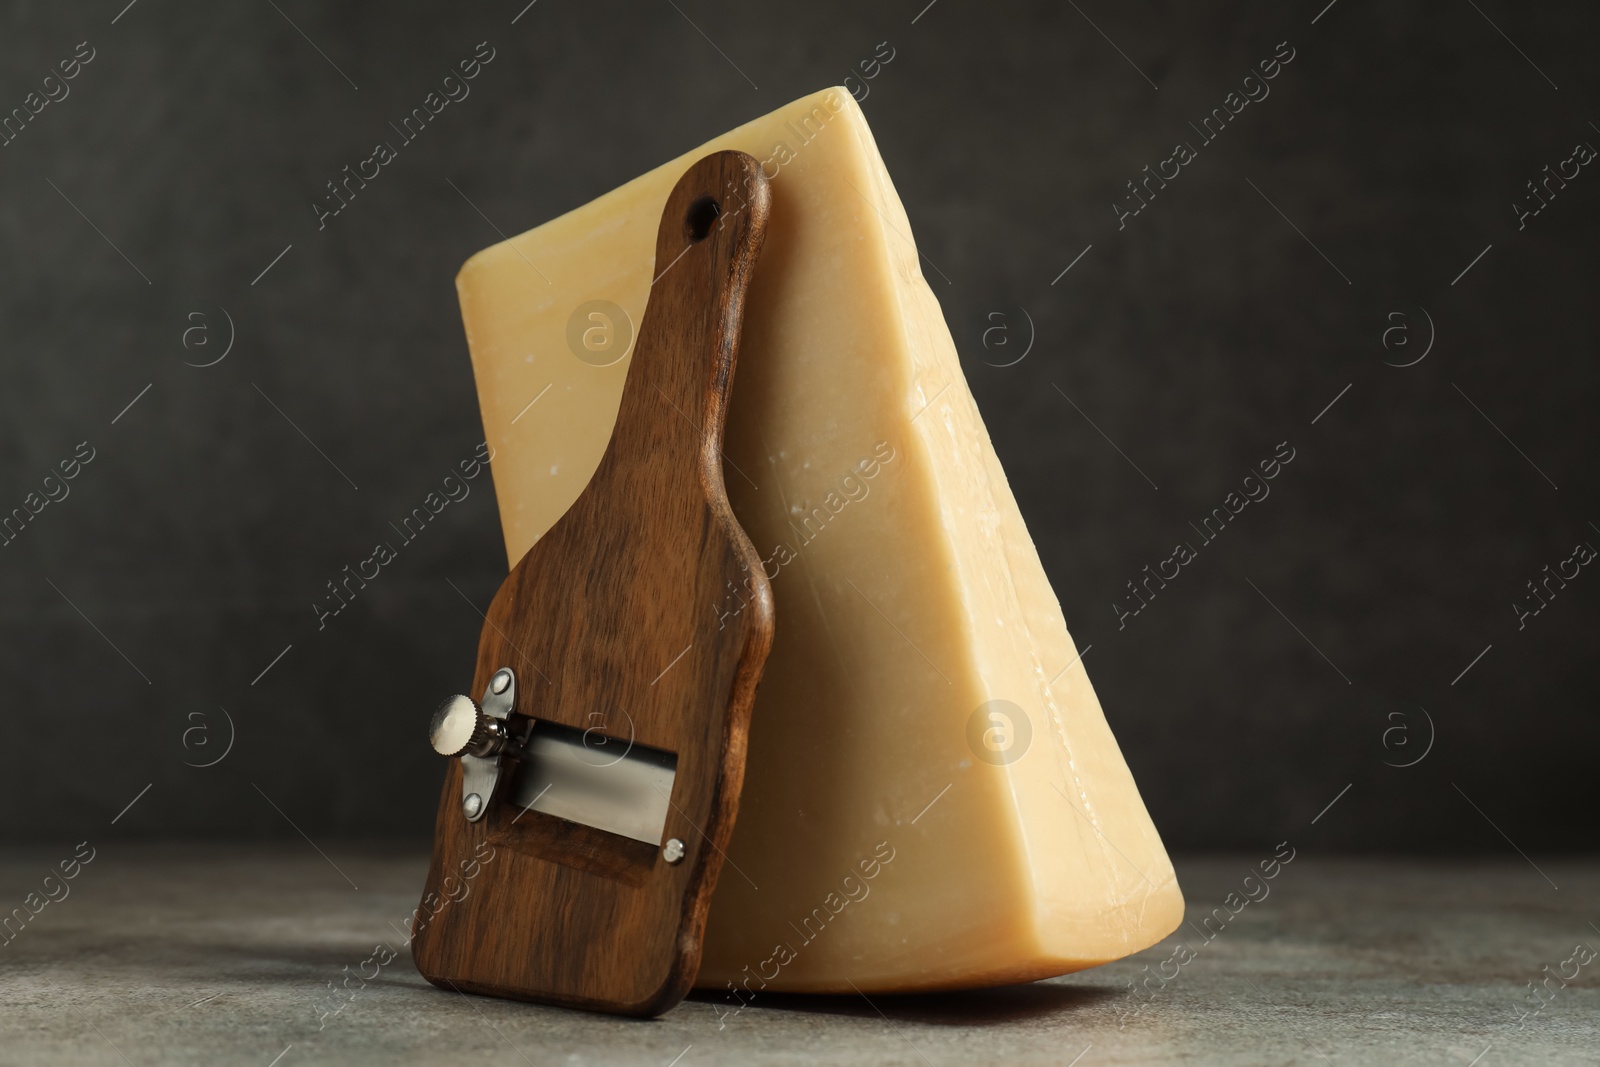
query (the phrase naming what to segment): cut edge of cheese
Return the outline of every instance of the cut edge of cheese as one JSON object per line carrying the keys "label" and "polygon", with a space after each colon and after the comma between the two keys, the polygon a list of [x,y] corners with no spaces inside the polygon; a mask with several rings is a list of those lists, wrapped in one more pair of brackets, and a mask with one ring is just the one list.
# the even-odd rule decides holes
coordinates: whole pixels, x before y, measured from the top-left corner
{"label": "cut edge of cheese", "polygon": [[[769,236],[751,288],[727,434],[725,481],[737,514],[770,567],[778,633],[756,701],[741,812],[713,903],[699,983],[745,1000],[762,990],[825,992],[929,990],[1009,983],[1058,975],[1122,957],[1159,941],[1179,924],[1183,905],[1174,874],[1098,703],[966,382],[936,299],[922,275],[908,220],[856,101],[838,87],[812,95],[722,136],[561,217],[473,256],[457,276],[510,560],[517,560],[581,493],[611,434],[628,359],[600,368],[576,359],[564,340],[572,310],[593,299],[614,302],[637,326],[648,298],[659,209],[679,175],[706,152],[737,147],[765,161],[774,194]],[[982,739],[1004,736],[1008,718],[1013,749],[997,756]]]}
{"label": "cut edge of cheese", "polygon": [[[1028,714],[1035,737],[1058,757],[1054,764],[1019,760],[1003,768],[1019,814],[1054,810],[1074,829],[1058,837],[1053,818],[1019,820],[1032,879],[1039,937],[1033,955],[1017,973],[1030,979],[1065,973],[1119,958],[1161,939],[1181,922],[1182,900],[1173,871],[1101,709],[960,366],[959,356],[931,286],[922,275],[909,220],[865,123],[861,124],[862,151],[874,175],[883,244],[904,283],[908,345],[917,374],[913,396],[927,399],[912,420],[928,453],[938,502],[977,500],[976,517],[941,507],[940,520],[952,529],[974,517],[993,537],[966,540],[955,561],[964,573],[974,672],[984,679],[990,697],[1008,696]],[[1112,893],[1102,900],[1072,893],[1071,866],[1091,855]],[[1100,800],[1121,804],[1122,811],[1102,812]],[[1086,758],[1097,761],[1092,770],[1080,766]]]}

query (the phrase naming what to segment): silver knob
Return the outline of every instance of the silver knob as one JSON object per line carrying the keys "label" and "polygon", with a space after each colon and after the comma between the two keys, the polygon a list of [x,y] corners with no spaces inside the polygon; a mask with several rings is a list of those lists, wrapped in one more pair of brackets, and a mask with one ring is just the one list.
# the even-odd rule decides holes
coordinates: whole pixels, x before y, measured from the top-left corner
{"label": "silver knob", "polygon": [[501,722],[487,715],[467,696],[458,694],[447,699],[434,713],[429,726],[429,741],[435,751],[446,757],[457,757],[468,754],[486,757],[497,752],[504,743],[505,731]]}

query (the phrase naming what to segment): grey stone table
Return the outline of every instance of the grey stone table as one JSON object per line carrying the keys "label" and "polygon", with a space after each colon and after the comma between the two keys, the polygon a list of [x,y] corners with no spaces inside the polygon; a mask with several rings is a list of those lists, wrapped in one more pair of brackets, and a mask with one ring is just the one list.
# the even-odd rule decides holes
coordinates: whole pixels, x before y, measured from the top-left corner
{"label": "grey stone table", "polygon": [[[1278,874],[1265,898],[1246,906],[1208,941],[1199,932],[1200,921],[1239,887],[1254,857],[1190,859],[1177,864],[1191,920],[1177,936],[1135,958],[1045,983],[965,994],[874,998],[765,996],[727,1017],[721,998],[695,996],[657,1022],[628,1021],[435,990],[415,972],[398,930],[415,905],[427,856],[421,851],[322,844],[326,858],[304,843],[249,848],[105,845],[24,924],[13,918],[0,945],[0,1064],[274,1064],[278,1067],[339,1063],[508,1065],[903,1064],[1229,1064],[1600,1064],[1600,959],[1579,963],[1600,941],[1600,863],[1333,860],[1302,855]],[[45,901],[45,875],[69,854],[12,849],[0,861],[0,911]],[[1163,970],[1173,978],[1136,995],[1129,984]],[[358,971],[372,978],[342,997],[332,990]],[[1194,958],[1170,965],[1182,937]],[[399,950],[391,962],[372,954],[379,942]]]}

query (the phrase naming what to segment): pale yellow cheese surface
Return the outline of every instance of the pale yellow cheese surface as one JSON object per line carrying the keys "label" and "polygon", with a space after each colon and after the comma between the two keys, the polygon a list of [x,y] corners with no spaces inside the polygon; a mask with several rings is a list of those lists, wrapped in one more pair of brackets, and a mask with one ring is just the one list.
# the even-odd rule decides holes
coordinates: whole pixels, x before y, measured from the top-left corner
{"label": "pale yellow cheese surface", "polygon": [[[859,108],[846,90],[832,89],[803,99],[701,146],[579,209],[472,257],[457,277],[509,556],[515,562],[572,503],[597,465],[615,420],[628,359],[601,368],[579,359],[568,345],[569,320],[582,304],[609,300],[639,324],[656,271],[653,244],[666,195],[690,164],[709,151],[735,147],[762,159],[773,186],[770,230],[750,294],[725,448],[725,480],[736,512],[767,564],[777,610],[777,635],[754,708],[748,768],[736,830],[714,898],[699,985],[736,990],[741,1004],[765,990],[863,992],[950,988],[1039,979],[1116,959],[1158,942],[1180,923],[1183,902],[1170,863],[1111,734],[963,376],[952,338],[920,269],[909,223]],[[1008,717],[972,719],[993,700]],[[733,598],[704,608],[709,617],[739,607]]]}

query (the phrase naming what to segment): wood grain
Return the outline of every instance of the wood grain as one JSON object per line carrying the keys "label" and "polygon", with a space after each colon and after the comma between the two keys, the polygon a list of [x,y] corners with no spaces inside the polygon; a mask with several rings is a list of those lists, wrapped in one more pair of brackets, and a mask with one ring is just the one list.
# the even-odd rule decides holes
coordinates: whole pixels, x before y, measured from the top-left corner
{"label": "wood grain", "polygon": [[747,288],[765,233],[771,194],[756,159],[726,150],[699,160],[675,186],[664,208],[656,246],[656,276],[637,338],[613,436],[593,479],[570,509],[511,571],[487,611],[470,694],[481,694],[494,670],[509,665],[518,675],[517,713],[627,739],[678,754],[665,838],[681,838],[687,855],[674,866],[653,846],[516,806],[507,800],[508,767],[487,815],[475,825],[462,818],[460,761],[451,760],[438,809],[434,852],[411,946],[418,968],[431,982],[449,988],[649,1017],[678,1003],[696,977],[708,909],[738,809],[752,699],[773,637],[773,602],[760,557],[731,512],[723,484],[721,446]]}

